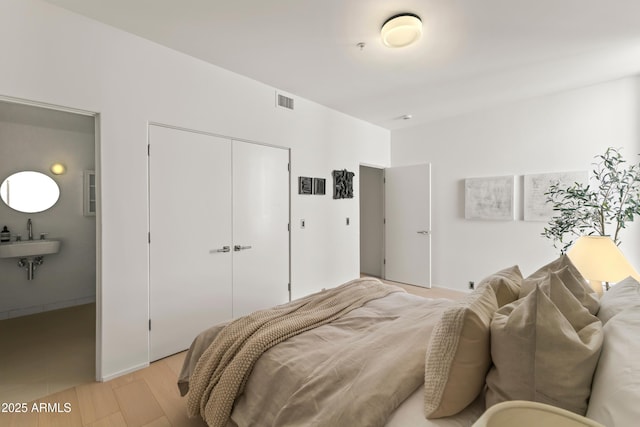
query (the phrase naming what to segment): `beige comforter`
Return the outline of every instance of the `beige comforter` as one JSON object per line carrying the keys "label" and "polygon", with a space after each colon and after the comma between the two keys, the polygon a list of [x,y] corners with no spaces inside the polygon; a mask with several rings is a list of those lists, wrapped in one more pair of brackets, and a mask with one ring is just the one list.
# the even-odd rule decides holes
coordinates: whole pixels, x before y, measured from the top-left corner
{"label": "beige comforter", "polygon": [[[421,384],[424,374],[424,356],[432,328],[449,302],[445,300],[429,300],[404,293],[401,289],[369,281],[356,281],[368,296],[352,294],[341,300],[340,309],[328,308],[326,294],[343,291],[345,286],[319,294],[321,302],[313,302],[307,299],[299,300],[262,314],[259,319],[246,319],[239,325],[225,329],[218,327],[204,333],[195,340],[185,362],[180,388],[186,393],[186,377],[189,385],[189,407],[191,415],[200,414],[212,426],[225,426],[231,413],[231,425],[318,426],[370,426],[383,425],[389,414]],[[284,327],[281,321],[274,320],[294,307],[309,305],[321,305],[330,322],[320,322],[318,327],[296,327],[307,332],[296,335],[286,328],[274,334],[254,324],[277,324],[276,329]],[[257,331],[257,341],[271,343],[275,340],[263,337],[281,336],[276,346],[266,345],[264,354],[256,356],[253,335]],[[241,329],[254,330],[243,337],[244,345],[231,338]],[[270,320],[263,322],[265,315]]]}

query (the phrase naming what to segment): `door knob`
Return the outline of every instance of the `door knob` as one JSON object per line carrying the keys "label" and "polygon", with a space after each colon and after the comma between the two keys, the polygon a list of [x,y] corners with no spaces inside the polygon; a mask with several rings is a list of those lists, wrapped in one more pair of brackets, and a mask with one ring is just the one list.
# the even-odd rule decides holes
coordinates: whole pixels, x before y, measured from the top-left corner
{"label": "door knob", "polygon": [[430,231],[425,230],[421,230],[416,232],[419,234],[428,235],[430,234]]}
{"label": "door knob", "polygon": [[230,252],[230,246],[224,246],[220,249],[213,249],[208,252],[210,253],[217,253]]}
{"label": "door knob", "polygon": [[251,245],[247,246],[235,245],[234,247],[234,251],[239,251],[249,249],[253,248],[252,247]]}

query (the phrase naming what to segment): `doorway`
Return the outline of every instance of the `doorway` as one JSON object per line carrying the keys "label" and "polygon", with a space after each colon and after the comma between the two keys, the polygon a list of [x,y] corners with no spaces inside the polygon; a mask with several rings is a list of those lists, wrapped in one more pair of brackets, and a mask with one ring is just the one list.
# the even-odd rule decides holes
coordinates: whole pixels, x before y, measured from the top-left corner
{"label": "doorway", "polygon": [[427,163],[413,165],[385,168],[385,169],[360,165],[360,271],[362,275],[381,277],[387,280],[425,287],[431,287],[431,165]]}
{"label": "doorway", "polygon": [[[0,201],[1,227],[7,226],[11,241],[43,238],[61,241],[58,253],[46,254],[34,270],[25,270],[15,258],[0,258],[0,340],[3,350],[0,355],[0,401],[29,401],[81,383],[94,381],[96,377],[96,333],[97,247],[98,233],[94,198],[93,212],[84,212],[86,172],[96,173],[97,116],[90,113],[42,105],[34,102],[0,98],[0,158],[12,160],[0,163],[0,183],[18,171],[37,171],[51,179],[59,190],[59,197],[53,206],[41,211],[22,211],[9,206],[8,202]],[[98,190],[94,180],[93,196]]]}
{"label": "doorway", "polygon": [[384,169],[360,165],[359,169],[360,203],[360,270],[361,274],[380,278],[384,277]]}

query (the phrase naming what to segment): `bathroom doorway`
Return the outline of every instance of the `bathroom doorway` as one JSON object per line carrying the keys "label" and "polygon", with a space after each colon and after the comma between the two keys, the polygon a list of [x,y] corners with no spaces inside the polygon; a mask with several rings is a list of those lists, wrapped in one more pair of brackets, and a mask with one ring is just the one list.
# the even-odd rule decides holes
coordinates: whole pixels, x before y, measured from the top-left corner
{"label": "bathroom doorway", "polygon": [[[41,255],[0,258],[0,347],[0,402],[27,402],[79,384],[94,381],[96,377],[96,316],[97,244],[96,197],[98,189],[95,178],[96,163],[97,115],[61,108],[53,108],[35,103],[0,99],[0,184],[6,181],[11,195],[2,192],[0,203],[0,229],[8,228],[9,240],[1,245],[14,244],[17,240],[37,242],[41,239],[60,242],[57,252]],[[52,206],[43,210],[16,207],[5,198],[31,197],[40,191],[24,190],[10,177],[22,171],[34,171],[51,179],[60,193]]]}

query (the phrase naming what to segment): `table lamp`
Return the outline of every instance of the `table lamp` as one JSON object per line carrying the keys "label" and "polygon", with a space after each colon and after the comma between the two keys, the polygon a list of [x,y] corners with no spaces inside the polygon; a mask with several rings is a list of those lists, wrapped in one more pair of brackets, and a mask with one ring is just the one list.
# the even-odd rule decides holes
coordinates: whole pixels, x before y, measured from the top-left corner
{"label": "table lamp", "polygon": [[611,239],[609,236],[581,236],[570,249],[567,254],[569,258],[584,278],[588,280],[592,288],[601,296],[603,292],[603,287],[602,283],[606,282],[607,291],[610,282],[616,283],[631,275],[638,280],[640,280],[640,276],[627,260],[621,251]]}

